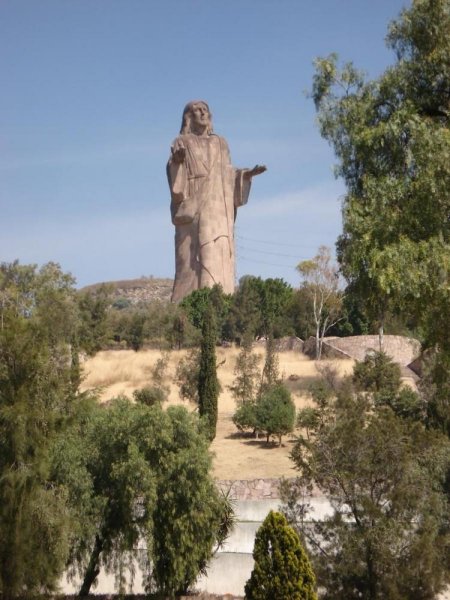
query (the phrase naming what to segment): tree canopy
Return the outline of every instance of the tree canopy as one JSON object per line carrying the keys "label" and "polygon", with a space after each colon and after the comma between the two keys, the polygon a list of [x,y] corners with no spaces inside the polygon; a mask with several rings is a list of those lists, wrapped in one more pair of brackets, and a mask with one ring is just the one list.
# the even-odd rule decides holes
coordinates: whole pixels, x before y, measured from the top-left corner
{"label": "tree canopy", "polygon": [[344,230],[338,241],[338,258],[353,293],[363,298],[370,313],[382,323],[389,308],[413,314],[419,323],[426,328],[427,340],[432,343],[443,339],[441,315],[446,314],[449,305],[450,219],[450,11],[448,0],[415,0],[410,9],[403,11],[398,19],[391,24],[387,38],[388,45],[396,53],[397,61],[375,80],[369,82],[350,64],[338,69],[336,54],[317,61],[313,89],[322,134],[332,145],[339,161],[336,171],[345,181],[347,190],[343,206]]}
{"label": "tree canopy", "polygon": [[[450,444],[443,435],[427,429],[421,421],[422,414],[407,409],[398,401],[401,397],[400,380],[391,363],[379,354],[376,360],[371,359],[355,373],[354,383],[349,379],[334,389],[324,384],[313,391],[314,406],[300,411],[299,425],[303,427],[292,453],[293,461],[301,473],[296,485],[284,484],[285,507],[291,521],[297,525],[313,554],[319,584],[323,589],[323,598],[336,600],[398,598],[433,599],[450,579],[448,559],[450,544],[448,523],[449,509],[445,491],[445,484],[450,462]],[[308,502],[313,485],[327,498],[331,506],[331,514],[319,520],[310,517]]]}
{"label": "tree canopy", "polygon": [[50,263],[38,269],[35,265],[22,266],[17,263],[0,265],[0,537],[2,541],[0,549],[0,593],[6,598],[24,594],[42,593],[54,590],[66,560],[69,549],[70,531],[66,489],[51,482],[50,457],[54,440],[65,428],[78,398],[79,376],[77,362],[73,360],[72,343],[76,336],[78,323],[73,279],[62,272],[58,265]]}

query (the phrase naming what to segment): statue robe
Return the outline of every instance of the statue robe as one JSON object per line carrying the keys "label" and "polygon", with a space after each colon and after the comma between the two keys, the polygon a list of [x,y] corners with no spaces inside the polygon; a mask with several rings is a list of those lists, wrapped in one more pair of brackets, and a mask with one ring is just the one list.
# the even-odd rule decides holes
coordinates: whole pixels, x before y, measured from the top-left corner
{"label": "statue robe", "polygon": [[177,138],[187,150],[184,162],[178,164],[170,158],[167,167],[167,172],[171,196],[171,209],[172,221],[175,226],[175,254],[176,270],[172,301],[177,302],[194,290],[220,283],[225,293],[233,293],[235,286],[235,261],[234,222],[237,208],[247,202],[251,184],[250,180],[244,179],[243,175],[247,169],[236,169],[232,166],[228,146],[225,140],[217,135],[199,136],[192,134],[184,134]]}

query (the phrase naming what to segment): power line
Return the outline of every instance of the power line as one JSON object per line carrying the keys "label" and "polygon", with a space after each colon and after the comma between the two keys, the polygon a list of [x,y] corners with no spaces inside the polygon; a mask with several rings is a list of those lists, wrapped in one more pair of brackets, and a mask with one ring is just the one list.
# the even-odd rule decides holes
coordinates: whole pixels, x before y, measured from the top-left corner
{"label": "power line", "polygon": [[238,260],[240,261],[253,262],[266,265],[267,266],[272,266],[286,268],[294,269],[296,268],[291,265],[282,264],[276,263],[272,263],[256,259],[248,258],[244,256],[240,255],[238,255]]}
{"label": "power line", "polygon": [[240,235],[236,235],[236,238],[245,241],[253,242],[271,245],[282,246],[286,246],[298,248],[311,248],[311,246],[309,245],[294,244],[290,243],[282,242],[274,242],[266,240],[260,240],[252,238],[248,238]]}
{"label": "power line", "polygon": [[245,246],[239,245],[237,247],[242,250],[247,251],[256,252],[264,254],[268,254],[274,256],[278,256],[297,259],[297,261],[305,259],[306,261],[306,258],[302,257],[297,256],[299,255],[291,255],[282,253],[272,252],[255,248],[250,248]]}

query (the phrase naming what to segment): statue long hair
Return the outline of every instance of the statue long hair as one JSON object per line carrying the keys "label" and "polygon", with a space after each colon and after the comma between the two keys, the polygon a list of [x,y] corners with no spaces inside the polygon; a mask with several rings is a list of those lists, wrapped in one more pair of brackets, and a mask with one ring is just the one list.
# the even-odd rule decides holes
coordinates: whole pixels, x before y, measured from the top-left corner
{"label": "statue long hair", "polygon": [[212,116],[208,105],[205,101],[201,100],[196,100],[188,103],[185,107],[183,112],[181,129],[180,130],[180,134],[185,134],[192,133],[191,128],[191,124],[192,110],[195,104],[202,104],[207,107],[209,118],[209,124],[207,132],[209,136],[213,131],[212,122]]}

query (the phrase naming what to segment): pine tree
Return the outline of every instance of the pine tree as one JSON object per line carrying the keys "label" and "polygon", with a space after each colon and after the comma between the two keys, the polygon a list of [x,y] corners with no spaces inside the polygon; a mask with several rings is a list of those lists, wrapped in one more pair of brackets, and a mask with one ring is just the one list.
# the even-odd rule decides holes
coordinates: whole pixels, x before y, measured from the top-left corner
{"label": "pine tree", "polygon": [[279,365],[279,361],[276,349],[273,333],[271,331],[266,340],[266,348],[265,361],[262,373],[259,394],[260,397],[263,392],[280,382]]}
{"label": "pine tree", "polygon": [[258,365],[261,356],[253,354],[252,349],[252,341],[249,335],[243,337],[241,350],[236,360],[236,364],[234,370],[235,378],[231,387],[229,388],[238,405],[255,402],[258,389],[259,372]]}
{"label": "pine tree", "polygon": [[297,534],[293,528],[289,526],[285,517],[280,513],[270,511],[256,535],[253,555],[254,561],[254,567],[250,577],[245,586],[245,599],[250,600],[318,600],[315,590],[316,580],[308,558]]}
{"label": "pine tree", "polygon": [[220,389],[217,373],[215,347],[216,339],[216,326],[213,308],[209,306],[205,313],[202,330],[202,334],[200,360],[200,366],[198,382],[199,410],[200,416],[204,417],[207,423],[208,435],[211,441],[215,438],[217,422],[218,402],[218,397]]}

